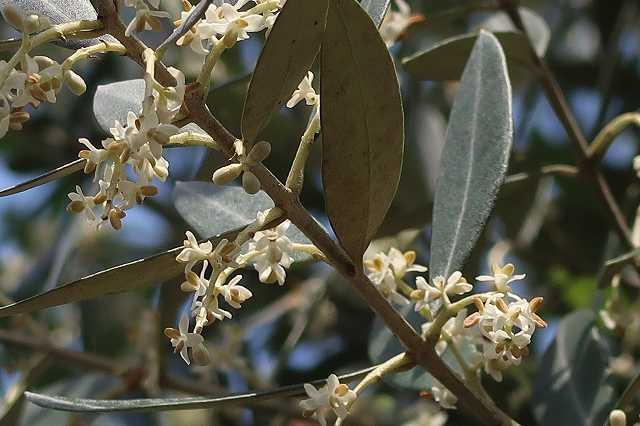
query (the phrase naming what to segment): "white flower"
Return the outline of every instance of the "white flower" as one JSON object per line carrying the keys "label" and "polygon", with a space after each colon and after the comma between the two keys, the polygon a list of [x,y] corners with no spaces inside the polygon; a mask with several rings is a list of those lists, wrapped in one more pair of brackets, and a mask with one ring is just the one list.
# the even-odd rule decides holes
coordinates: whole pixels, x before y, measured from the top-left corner
{"label": "white flower", "polygon": [[513,264],[509,263],[502,267],[498,266],[497,264],[493,264],[491,268],[493,275],[481,275],[475,278],[477,281],[486,282],[491,282],[495,285],[495,290],[504,293],[510,293],[512,290],[509,285],[511,283],[515,281],[524,279],[526,276],[525,274],[515,275],[514,276],[515,268]]}
{"label": "white flower", "polygon": [[397,11],[389,8],[380,26],[379,32],[387,47],[392,46],[405,32],[409,26],[417,22],[423,21],[425,19],[420,15],[412,15],[409,4],[404,0],[395,0],[395,3],[398,9]]}
{"label": "white flower", "polygon": [[387,254],[381,252],[376,254],[373,259],[364,260],[364,265],[366,269],[368,277],[383,295],[388,299],[400,304],[408,304],[407,299],[397,291],[398,287],[398,282],[402,281],[407,272],[424,272],[428,269],[421,265],[414,264],[416,256],[415,251],[408,251],[404,253],[395,248],[391,248]]}
{"label": "white flower", "polygon": [[417,277],[416,282],[417,289],[412,292],[411,297],[416,303],[415,310],[419,311],[427,307],[429,303],[437,300],[445,295],[449,296],[454,295],[460,295],[472,290],[472,285],[468,284],[460,271],[455,271],[447,280],[442,276],[436,276],[431,285],[422,277]]}
{"label": "white flower", "polygon": [[188,352],[188,348],[192,348],[192,350],[194,357],[202,358],[207,351],[203,343],[204,341],[203,337],[197,333],[188,333],[189,319],[186,315],[183,314],[179,322],[178,329],[170,328],[165,329],[165,335],[170,338],[170,340],[175,352],[179,352],[184,361],[188,364],[191,363]]}
{"label": "white flower", "polygon": [[85,212],[85,214],[90,221],[95,221],[98,219],[92,209],[95,205],[93,197],[89,197],[85,196],[80,186],[78,184],[76,187],[76,192],[69,193],[68,196],[70,202],[67,207],[68,211],[76,213]]}
{"label": "white flower", "polygon": [[237,309],[241,309],[241,304],[252,296],[251,291],[244,287],[236,284],[242,279],[242,276],[238,275],[231,280],[228,284],[221,286],[219,290],[222,295],[227,303]]}
{"label": "white flower", "polygon": [[183,249],[176,258],[177,261],[182,263],[195,264],[195,262],[207,260],[213,249],[211,241],[206,241],[205,243],[199,244],[194,235],[191,231],[186,231],[186,235],[187,239],[183,241]]}
{"label": "white flower", "polygon": [[358,395],[345,384],[341,384],[338,378],[335,374],[331,374],[327,380],[327,384],[318,390],[313,385],[309,384],[304,385],[305,390],[309,398],[300,402],[300,406],[303,410],[303,415],[306,417],[310,416],[318,421],[321,425],[326,426],[326,416],[332,409],[337,417],[343,420],[347,417],[350,407]]}
{"label": "white flower", "polygon": [[223,3],[220,7],[210,6],[205,13],[205,20],[198,25],[198,32],[204,38],[211,38],[217,35],[222,36],[226,47],[231,47],[238,41],[244,40],[249,38],[249,32],[257,32],[262,30],[266,27],[264,15],[240,12],[239,9],[247,3],[247,0],[240,0],[234,5]]}
{"label": "white flower", "polygon": [[253,239],[254,241],[249,246],[249,251],[245,256],[250,258],[255,268],[258,272],[260,281],[264,283],[273,283],[278,282],[280,286],[285,283],[286,273],[285,269],[289,268],[293,262],[293,258],[289,255],[293,250],[293,246],[290,240],[285,234],[290,225],[290,221],[286,220],[274,229],[256,232]]}
{"label": "white flower", "polygon": [[439,383],[436,385],[432,386],[431,391],[433,395],[434,399],[442,408],[449,409],[456,409],[457,397],[446,388]]}
{"label": "white flower", "polygon": [[319,100],[319,95],[317,94],[312,86],[314,75],[310,70],[307,75],[303,78],[298,87],[293,93],[291,99],[286,103],[287,107],[292,108],[304,99],[307,105],[315,105]]}

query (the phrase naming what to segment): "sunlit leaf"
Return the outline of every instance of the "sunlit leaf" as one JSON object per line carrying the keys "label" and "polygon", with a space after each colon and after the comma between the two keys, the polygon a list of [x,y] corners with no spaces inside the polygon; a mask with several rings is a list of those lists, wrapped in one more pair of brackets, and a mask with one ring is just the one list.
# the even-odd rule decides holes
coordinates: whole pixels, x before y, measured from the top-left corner
{"label": "sunlit leaf", "polygon": [[442,154],[440,174],[437,181],[434,205],[430,266],[430,276],[447,275],[460,268],[472,249],[492,209],[496,195],[507,169],[512,139],[511,89],[508,77],[504,55],[499,43],[492,34],[481,31],[465,69],[450,116],[446,139]]}
{"label": "sunlit leaf", "polygon": [[[182,248],[178,247],[159,254],[108,269],[60,286],[45,292],[0,308],[0,318],[34,311],[95,298],[109,294],[135,290],[151,285],[160,285],[169,279],[179,275],[185,266],[177,262],[175,258]],[[216,242],[223,238],[233,238],[238,231],[234,230],[210,239],[215,246]]]}
{"label": "sunlit leaf", "polygon": [[[90,1],[85,0],[0,0],[0,7],[4,7],[9,4],[16,6],[22,10],[27,14],[34,14],[48,18],[52,24],[59,24],[81,20],[93,20],[97,19],[97,15]],[[70,39],[60,43],[69,48],[75,49],[92,45],[97,43],[100,39],[80,40],[74,40]],[[105,37],[112,39],[110,36],[103,36]]]}
{"label": "sunlit leaf", "polygon": [[359,3],[362,7],[369,15],[377,27],[380,27],[386,13],[390,6],[391,0],[363,0]]}
{"label": "sunlit leaf", "polygon": [[615,390],[611,383],[612,376],[608,371],[611,354],[610,346],[595,326],[595,315],[592,311],[582,310],[569,314],[558,325],[556,337],[544,356],[535,376],[535,387],[533,401],[534,413],[540,424],[551,424],[602,425],[615,402]]}
{"label": "sunlit leaf", "polygon": [[[193,181],[191,182],[177,182],[173,193],[174,203],[178,211],[195,232],[202,236],[219,234],[227,230],[245,226],[256,220],[257,213],[274,207],[273,201],[262,191],[253,195],[247,194],[241,187],[233,186],[219,186],[212,183]],[[293,242],[307,244],[312,243],[295,226],[291,225],[286,234]],[[297,261],[307,260],[310,256],[297,252],[291,256]]]}
{"label": "sunlit leaf", "polygon": [[328,0],[292,0],[286,2],[277,19],[267,39],[250,82],[242,118],[242,135],[245,140],[253,141],[262,128],[266,126],[274,112],[283,106],[311,67],[320,47],[325,26],[328,4]]}
{"label": "sunlit leaf", "polygon": [[32,188],[40,186],[57,179],[67,176],[83,169],[85,163],[85,159],[79,159],[59,167],[41,175],[28,181],[4,189],[0,191],[0,197],[4,197],[22,192]]}
{"label": "sunlit leaf", "polygon": [[[134,399],[126,400],[105,400],[74,398],[47,395],[30,392],[26,393],[27,399],[40,406],[57,410],[80,412],[90,412],[94,413],[103,412],[187,410],[191,409],[208,408],[238,404],[244,404],[277,398],[285,398],[305,394],[302,383],[270,390],[213,397],[165,398]],[[341,382],[347,382],[361,378],[374,368],[368,368],[338,376]],[[322,386],[326,384],[326,379],[311,381],[314,386]]]}
{"label": "sunlit leaf", "polygon": [[332,0],[327,19],[327,27],[322,49],[321,74],[322,165],[326,207],[332,225],[344,249],[357,261],[362,255],[384,218],[396,191],[402,165],[404,131],[402,105],[394,66],[387,49],[369,15],[353,0]]}

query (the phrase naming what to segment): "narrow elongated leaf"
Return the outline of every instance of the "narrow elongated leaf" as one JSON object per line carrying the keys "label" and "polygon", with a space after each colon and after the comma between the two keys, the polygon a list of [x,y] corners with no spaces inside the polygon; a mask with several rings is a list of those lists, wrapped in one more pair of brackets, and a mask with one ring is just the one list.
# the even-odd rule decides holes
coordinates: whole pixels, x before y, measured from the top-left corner
{"label": "narrow elongated leaf", "polygon": [[[532,41],[537,54],[541,57],[545,55],[550,38],[550,29],[542,17],[530,9],[521,6],[519,9],[520,16],[529,36]],[[500,32],[517,31],[517,29],[507,14],[503,11],[499,11],[494,14],[484,21],[477,27],[493,32]],[[510,52],[505,52],[508,59]]]}
{"label": "narrow elongated leaf", "polygon": [[[110,294],[134,290],[151,285],[159,285],[171,278],[180,275],[184,266],[174,259],[181,250],[181,246],[150,257],[138,260],[102,271],[6,306],[0,307],[0,318],[39,310],[70,303],[74,303]],[[233,238],[239,230],[234,230],[210,239],[214,245],[222,238]]]}
{"label": "narrow elongated leaf", "polygon": [[[218,186],[207,182],[193,181],[191,182],[177,182],[173,193],[174,201],[177,210],[185,220],[200,236],[215,235],[227,230],[244,226],[256,220],[257,213],[274,207],[273,201],[262,191],[253,195],[247,194],[241,187],[227,186]],[[312,244],[309,239],[292,224],[285,233],[293,243]],[[291,256],[297,261],[308,260],[311,256],[295,251]]]}
{"label": "narrow elongated leaf", "polygon": [[544,356],[536,376],[534,395],[534,413],[540,424],[570,424],[590,426],[603,424],[609,412],[614,406],[616,397],[611,375],[608,371],[611,351],[608,343],[595,327],[595,317],[594,312],[584,310],[574,312],[563,319],[558,326],[556,337]]}
{"label": "narrow elongated leaf", "polygon": [[93,102],[93,109],[94,115],[98,123],[103,130],[108,133],[110,128],[113,128],[116,120],[123,124],[126,123],[127,115],[130,110],[138,114],[142,107],[145,88],[145,84],[143,79],[134,79],[97,86]]}
{"label": "narrow elongated leaf", "polygon": [[320,47],[325,26],[328,4],[328,0],[292,0],[286,2],[277,18],[265,44],[250,82],[242,118],[242,136],[247,141],[253,141],[262,128],[266,126],[274,112],[283,106],[311,67]]}
{"label": "narrow elongated leaf", "polygon": [[[429,80],[440,81],[460,79],[469,56],[478,37],[478,33],[471,33],[446,39],[427,49],[412,56],[403,59],[403,64],[408,72],[414,77],[420,80]],[[498,32],[494,33],[500,42],[506,55],[509,66],[520,66],[531,67],[533,63],[528,52],[526,37],[520,32],[511,32]]]}
{"label": "narrow elongated leaf", "polygon": [[57,179],[67,176],[83,169],[85,163],[85,159],[79,159],[70,163],[66,164],[48,172],[30,180],[4,189],[0,191],[0,197],[3,197],[19,193],[35,187],[40,186]]}
{"label": "narrow elongated leaf", "polygon": [[[446,39],[425,50],[403,59],[404,66],[414,77],[423,80],[433,80],[437,81],[450,80],[458,80],[461,76],[474,44],[478,36],[478,31]],[[516,67],[533,68],[535,65],[530,55],[526,36],[515,29],[509,18],[501,12],[494,15],[479,25],[479,28],[489,30],[497,37],[501,44],[510,68]],[[534,12],[525,8],[520,8],[521,16],[535,47],[537,54],[542,57],[545,55],[550,36],[550,31],[544,20]]]}
{"label": "narrow elongated leaf", "polygon": [[440,174],[437,181],[434,205],[430,268],[430,276],[442,275],[447,276],[461,266],[473,247],[492,209],[496,195],[506,172],[512,140],[512,124],[511,91],[504,55],[497,39],[489,33],[482,31],[479,35],[464,72],[453,106],[449,121],[446,139],[442,154]]}
{"label": "narrow elongated leaf", "polygon": [[330,221],[341,243],[354,260],[358,261],[384,218],[397,189],[402,163],[404,131],[402,106],[396,73],[387,49],[374,24],[364,10],[353,0],[331,0],[322,50],[321,77],[321,115],[323,159],[322,165],[326,207]]}
{"label": "narrow elongated leaf", "polygon": [[[74,398],[70,398],[59,396],[52,396],[29,392],[25,392],[28,400],[40,406],[57,410],[80,412],[90,412],[94,413],[103,412],[185,410],[189,409],[208,408],[238,404],[244,404],[277,398],[284,398],[304,394],[305,392],[302,384],[295,384],[270,390],[228,395],[217,397],[164,398],[119,400],[105,400]],[[364,369],[338,376],[341,382],[348,382],[363,377],[375,367]],[[322,386],[326,384],[326,380],[317,380],[310,383],[316,386]]]}
{"label": "narrow elongated leaf", "polygon": [[390,7],[391,0],[363,0],[359,3],[362,7],[369,15],[376,26],[376,27],[380,27],[385,15]]}
{"label": "narrow elongated leaf", "polygon": [[[0,0],[0,7],[4,7],[9,4],[18,7],[27,14],[35,14],[48,18],[52,24],[59,24],[81,20],[93,20],[97,19],[97,15],[90,1],[84,0]],[[72,39],[60,43],[66,47],[75,49],[92,45],[98,43],[100,39],[80,40],[70,40]],[[102,38],[106,39],[113,40],[112,36],[103,36]]]}

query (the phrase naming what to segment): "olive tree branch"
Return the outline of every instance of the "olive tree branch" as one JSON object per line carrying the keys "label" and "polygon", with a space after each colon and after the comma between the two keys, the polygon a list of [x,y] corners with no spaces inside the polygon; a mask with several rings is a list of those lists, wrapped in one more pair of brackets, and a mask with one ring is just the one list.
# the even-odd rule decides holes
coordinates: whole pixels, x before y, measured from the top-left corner
{"label": "olive tree branch", "polygon": [[[355,263],[301,204],[298,195],[285,187],[264,165],[260,163],[250,168],[261,184],[263,189],[286,215],[324,254],[329,262],[351,285],[356,291],[381,318],[407,349],[408,354],[413,361],[426,369],[448,389],[457,396],[462,409],[482,424],[491,425],[515,423],[488,398],[480,398],[464,384],[462,380],[450,370],[434,350],[435,341],[422,339],[409,324],[378,291],[365,274],[359,259]],[[184,101],[184,106],[193,122],[211,135],[225,156],[231,157],[235,152],[233,144],[237,138],[220,123],[209,110],[205,103],[205,95],[202,85],[197,82],[189,86]],[[130,57],[144,68],[143,52],[147,47],[135,37],[125,37],[124,28],[112,1],[103,1],[103,6],[99,12],[104,22],[107,31],[125,46]],[[161,63],[157,63],[155,73],[156,79],[163,85],[175,85],[175,80]]]}

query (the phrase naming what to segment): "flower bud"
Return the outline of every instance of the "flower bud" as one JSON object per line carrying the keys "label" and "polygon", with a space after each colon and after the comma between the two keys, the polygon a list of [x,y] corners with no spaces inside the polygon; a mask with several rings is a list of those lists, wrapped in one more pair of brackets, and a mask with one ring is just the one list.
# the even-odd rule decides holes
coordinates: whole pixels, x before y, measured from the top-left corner
{"label": "flower bud", "polygon": [[23,31],[26,33],[32,33],[37,32],[40,28],[40,24],[39,19],[37,15],[29,15],[24,19],[23,24]]}
{"label": "flower bud", "polygon": [[244,171],[242,178],[242,185],[245,191],[249,194],[253,195],[260,191],[261,185],[258,179],[253,173],[249,171]]}
{"label": "flower bud", "polygon": [[261,141],[254,145],[250,151],[247,157],[247,162],[251,164],[259,163],[268,157],[271,151],[271,145],[265,141]]}
{"label": "flower bud", "polygon": [[85,93],[86,89],[86,84],[80,75],[79,75],[72,70],[66,70],[64,73],[64,79],[69,88],[73,94],[79,96]]}
{"label": "flower bud", "polygon": [[12,26],[20,30],[23,30],[24,24],[24,20],[25,18],[22,10],[13,5],[9,4],[2,8],[1,12],[4,19]]}
{"label": "flower bud", "polygon": [[626,426],[627,422],[626,421],[626,414],[621,410],[618,409],[611,411],[609,415],[609,422],[610,426]]}
{"label": "flower bud", "polygon": [[49,67],[50,66],[54,65],[56,62],[52,59],[46,56],[42,56],[38,55],[40,56],[36,56],[33,58],[38,66],[40,70],[42,70]]}
{"label": "flower bud", "polygon": [[242,170],[242,166],[239,164],[230,164],[219,169],[214,172],[212,180],[215,184],[220,185],[224,185],[234,180],[241,174]]}

